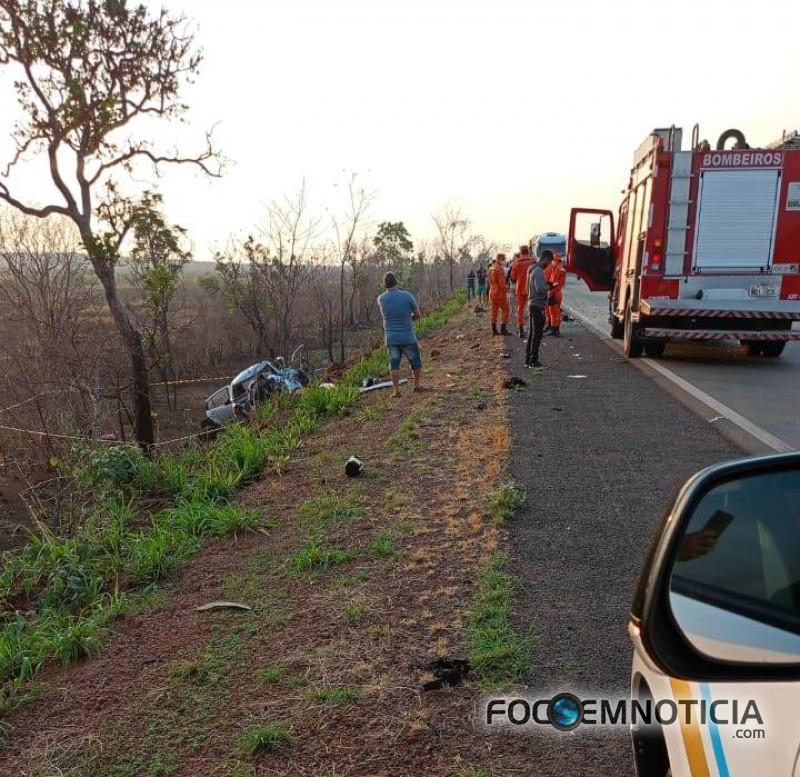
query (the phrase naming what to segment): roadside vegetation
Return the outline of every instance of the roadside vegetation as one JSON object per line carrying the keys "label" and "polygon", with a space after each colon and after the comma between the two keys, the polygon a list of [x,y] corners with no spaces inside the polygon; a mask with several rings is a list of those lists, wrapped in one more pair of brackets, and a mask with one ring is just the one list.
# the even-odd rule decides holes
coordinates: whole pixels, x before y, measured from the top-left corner
{"label": "roadside vegetation", "polygon": [[[119,575],[119,594],[130,617],[109,619],[98,628],[97,659],[64,673],[48,655],[49,669],[22,683],[19,693],[39,696],[3,718],[11,746],[0,750],[0,769],[77,777],[130,777],[134,775],[239,777],[394,772],[466,775],[513,773],[528,757],[514,741],[489,750],[470,724],[477,686],[501,688],[516,680],[529,657],[533,641],[520,640],[510,624],[514,587],[502,559],[502,525],[522,496],[504,477],[509,442],[502,393],[502,362],[492,360],[494,342],[487,338],[476,351],[482,321],[459,302],[452,302],[453,324],[430,332],[425,373],[430,392],[393,399],[378,391],[356,400],[360,378],[384,371],[384,354],[347,372],[336,387],[264,407],[252,424],[221,434],[217,446],[173,456],[158,476],[137,456],[113,464],[128,510],[123,522],[130,532],[152,530],[151,517],[192,504],[208,504],[256,519],[190,556],[212,534],[186,534],[190,548],[154,582],[135,582],[127,570]],[[473,670],[453,686],[424,693],[434,663],[469,657]],[[196,605],[214,601],[240,602],[251,609],[196,612]],[[355,452],[366,464],[358,479],[344,478],[343,464]],[[82,736],[59,729],[57,721],[72,719],[81,710]],[[311,415],[314,433],[290,434],[294,424]],[[219,473],[217,455],[239,463]],[[26,618],[39,618],[34,589]],[[279,434],[282,439],[263,451],[261,440]],[[252,475],[251,458],[264,464],[263,475]],[[123,542],[121,559],[132,556]]]}
{"label": "roadside vegetation", "polygon": [[522,673],[530,668],[535,642],[533,634],[522,634],[515,628],[512,613],[512,606],[516,584],[506,568],[506,559],[499,553],[492,557],[487,569],[478,578],[478,591],[468,627],[468,636],[470,644],[470,660],[484,685],[492,689],[506,688],[520,677]]}
{"label": "roadside vegetation", "polygon": [[[6,553],[0,579],[0,606],[3,614],[0,635],[0,712],[6,712],[27,698],[29,683],[49,659],[67,666],[82,658],[98,655],[114,619],[131,611],[156,592],[160,581],[199,550],[203,540],[263,528],[260,513],[229,502],[236,492],[266,470],[279,471],[304,438],[325,419],[348,414],[359,398],[357,389],[363,378],[385,370],[385,355],[380,348],[350,369],[333,389],[314,384],[298,397],[283,397],[262,407],[258,424],[229,426],[212,446],[205,449],[195,444],[176,454],[167,453],[150,460],[134,446],[82,450],[75,465],[62,464],[85,492],[91,506],[72,537],[59,537],[41,523],[22,550]],[[301,511],[300,520],[311,523],[305,541],[287,563],[287,574],[321,571],[353,559],[352,552],[331,547],[325,533],[324,525],[358,515],[358,507],[323,493]],[[459,296],[420,322],[421,334],[431,334],[462,306]],[[389,552],[385,538],[374,550],[378,555]],[[160,509],[147,509],[147,501],[165,505]]]}

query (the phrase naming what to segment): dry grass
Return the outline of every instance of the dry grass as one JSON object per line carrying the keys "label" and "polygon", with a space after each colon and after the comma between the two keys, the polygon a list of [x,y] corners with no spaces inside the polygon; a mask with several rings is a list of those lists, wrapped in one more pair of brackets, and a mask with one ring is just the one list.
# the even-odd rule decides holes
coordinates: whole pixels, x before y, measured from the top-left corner
{"label": "dry grass", "polygon": [[[264,479],[243,496],[247,507],[260,507],[274,527],[269,534],[215,546],[190,567],[170,595],[169,612],[130,624],[112,658],[102,658],[79,674],[59,676],[56,684],[68,691],[46,694],[41,705],[31,706],[17,728],[31,733],[18,744],[20,753],[30,753],[58,720],[82,715],[85,727],[103,746],[92,777],[117,777],[132,763],[145,775],[164,763],[171,777],[226,776],[255,773],[299,777],[318,775],[432,774],[452,777],[466,760],[477,769],[492,768],[498,758],[513,769],[525,770],[525,747],[511,743],[499,757],[473,732],[470,719],[475,690],[468,685],[423,696],[423,675],[412,665],[438,657],[464,656],[468,649],[466,630],[479,574],[498,545],[498,530],[484,510],[489,491],[500,480],[509,449],[501,371],[467,346],[477,337],[493,348],[487,333],[476,334],[477,321],[467,314],[425,346],[440,349],[440,375],[430,376],[431,393],[394,400],[373,394],[355,416],[329,425],[299,451],[285,474]],[[314,525],[301,505],[320,504],[320,486],[332,495],[325,504],[359,508],[340,519],[324,522],[324,538],[316,546],[343,551],[338,563],[309,570],[297,565],[286,575],[287,560],[300,558]],[[192,603],[238,593],[259,605],[247,616],[213,616],[200,622],[191,614]],[[352,449],[368,464],[356,493],[341,472]],[[214,659],[214,681],[198,684],[197,676],[210,654]],[[476,391],[489,398],[489,407],[479,412],[469,409]],[[167,663],[142,670],[141,655],[161,656]],[[103,687],[105,704],[92,706],[92,688]],[[19,764],[0,755],[0,773]]]}

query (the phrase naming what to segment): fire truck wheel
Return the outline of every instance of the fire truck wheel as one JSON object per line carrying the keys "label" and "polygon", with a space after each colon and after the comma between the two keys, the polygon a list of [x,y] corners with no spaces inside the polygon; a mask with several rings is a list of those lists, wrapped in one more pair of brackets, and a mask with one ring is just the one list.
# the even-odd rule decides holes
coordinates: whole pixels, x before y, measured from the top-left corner
{"label": "fire truck wheel", "polygon": [[759,356],[762,351],[762,346],[763,344],[757,341],[741,341],[741,344],[744,346],[746,355],[749,356]]}
{"label": "fire truck wheel", "polygon": [[657,359],[662,357],[666,346],[666,342],[660,341],[654,341],[644,343],[644,352],[647,357]]}
{"label": "fire truck wheel", "polygon": [[768,358],[776,358],[781,355],[785,347],[786,342],[765,342],[760,344],[761,355]]}
{"label": "fire truck wheel", "polygon": [[644,345],[636,336],[636,331],[638,327],[633,323],[631,313],[630,307],[627,307],[625,316],[623,340],[623,349],[624,353],[627,358],[639,358],[642,354]]}

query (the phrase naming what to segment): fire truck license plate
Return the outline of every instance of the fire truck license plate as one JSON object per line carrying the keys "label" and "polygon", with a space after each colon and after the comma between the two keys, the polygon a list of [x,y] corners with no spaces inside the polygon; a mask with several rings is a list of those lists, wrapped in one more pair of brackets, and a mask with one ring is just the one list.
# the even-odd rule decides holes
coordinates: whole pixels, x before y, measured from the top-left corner
{"label": "fire truck license plate", "polygon": [[750,296],[757,297],[772,297],[777,296],[777,289],[773,287],[763,286],[751,286],[749,292]]}

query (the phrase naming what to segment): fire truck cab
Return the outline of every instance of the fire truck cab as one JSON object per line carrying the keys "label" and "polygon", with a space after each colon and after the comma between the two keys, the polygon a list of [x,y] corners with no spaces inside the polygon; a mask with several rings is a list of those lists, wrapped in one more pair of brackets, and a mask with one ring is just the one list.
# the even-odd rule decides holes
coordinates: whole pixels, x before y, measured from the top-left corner
{"label": "fire truck cab", "polygon": [[721,135],[714,150],[707,141],[699,141],[699,127],[695,125],[690,149],[683,150],[681,128],[655,129],[637,149],[625,195],[616,216],[609,210],[577,207],[571,211],[567,269],[582,278],[593,291],[608,291],[611,337],[623,340],[626,357],[659,357],[670,340],[738,340],[753,356],[778,357],[789,340],[800,340],[800,331],[792,331],[792,321],[800,321],[800,137],[796,131],[765,148],[750,148],[740,130],[728,130]]}

